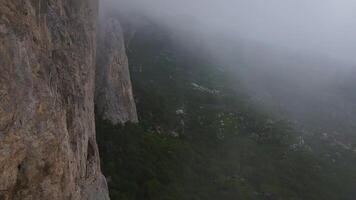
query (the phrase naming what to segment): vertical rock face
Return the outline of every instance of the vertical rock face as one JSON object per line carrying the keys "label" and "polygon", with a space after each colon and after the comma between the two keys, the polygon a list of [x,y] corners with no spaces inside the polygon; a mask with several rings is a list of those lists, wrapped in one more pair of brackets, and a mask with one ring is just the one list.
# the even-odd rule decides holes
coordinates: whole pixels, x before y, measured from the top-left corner
{"label": "vertical rock face", "polygon": [[103,25],[100,29],[100,34],[98,44],[96,74],[96,84],[95,101],[98,115],[104,119],[110,120],[113,124],[122,123],[127,121],[138,122],[135,104],[133,97],[127,58],[125,48],[123,33],[121,26],[118,20],[114,18],[109,17],[101,20]]}
{"label": "vertical rock face", "polygon": [[40,200],[85,199],[109,199],[105,180],[100,172],[98,152],[95,136],[94,111],[95,47],[95,29],[97,10],[97,0],[0,0],[0,150],[0,199]]}

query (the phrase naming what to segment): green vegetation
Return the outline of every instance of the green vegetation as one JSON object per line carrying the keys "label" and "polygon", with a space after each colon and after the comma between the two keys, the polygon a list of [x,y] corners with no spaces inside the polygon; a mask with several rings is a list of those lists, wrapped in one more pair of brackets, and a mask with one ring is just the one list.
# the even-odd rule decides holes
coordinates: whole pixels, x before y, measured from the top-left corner
{"label": "green vegetation", "polygon": [[318,159],[309,146],[304,144],[288,123],[277,119],[251,103],[238,86],[238,82],[213,64],[205,61],[198,55],[187,55],[183,51],[174,48],[169,39],[169,35],[161,31],[157,32],[147,28],[137,34],[130,45],[129,56],[133,84],[140,122],[139,124],[130,124],[114,126],[97,118],[97,135],[102,161],[103,170],[108,180],[111,198],[115,200],[211,200],[288,199],[292,200],[351,199],[350,194],[343,192],[343,188],[336,187],[329,178],[329,173],[321,166],[325,162]]}

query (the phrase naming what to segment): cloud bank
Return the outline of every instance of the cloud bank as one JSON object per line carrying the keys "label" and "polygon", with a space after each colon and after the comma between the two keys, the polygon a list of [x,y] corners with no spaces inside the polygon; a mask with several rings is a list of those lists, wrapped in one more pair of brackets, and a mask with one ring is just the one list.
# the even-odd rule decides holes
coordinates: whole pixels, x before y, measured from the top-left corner
{"label": "cloud bank", "polygon": [[219,32],[230,37],[236,37],[250,39],[281,47],[285,47],[297,50],[309,52],[313,52],[342,60],[356,62],[356,1],[352,0],[218,0],[116,0],[102,0],[102,6],[107,6],[113,9],[135,12],[159,20],[176,28],[188,29],[192,27],[199,29],[202,33],[207,32]]}

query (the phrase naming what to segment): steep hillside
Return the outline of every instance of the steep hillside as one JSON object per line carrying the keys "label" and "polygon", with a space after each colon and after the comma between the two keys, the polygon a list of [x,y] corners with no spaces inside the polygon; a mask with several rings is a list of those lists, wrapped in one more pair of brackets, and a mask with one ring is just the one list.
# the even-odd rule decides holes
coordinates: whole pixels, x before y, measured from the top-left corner
{"label": "steep hillside", "polygon": [[107,176],[112,199],[227,199],[310,199],[352,199],[354,195],[353,189],[354,181],[352,171],[342,172],[343,167],[335,167],[333,164],[319,158],[310,143],[306,143],[300,133],[292,129],[288,123],[279,120],[256,105],[245,95],[234,75],[210,62],[201,53],[175,47],[173,35],[151,23],[137,31],[135,37],[131,40],[128,54],[133,85],[140,123],[136,125],[130,124],[113,126],[108,122],[97,118],[97,132],[104,173]]}

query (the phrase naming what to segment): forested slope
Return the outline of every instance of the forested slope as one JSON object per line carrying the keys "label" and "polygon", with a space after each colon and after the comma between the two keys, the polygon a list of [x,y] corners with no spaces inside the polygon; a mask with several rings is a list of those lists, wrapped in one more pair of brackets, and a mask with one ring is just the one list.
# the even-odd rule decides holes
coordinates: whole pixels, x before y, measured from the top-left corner
{"label": "forested slope", "polygon": [[138,31],[131,41],[128,53],[133,89],[138,110],[139,124],[112,125],[108,122],[97,119],[97,134],[104,173],[107,177],[112,199],[172,199],[176,200],[193,199],[216,200],[243,199],[316,199],[352,199],[353,195],[352,186],[353,174],[347,172],[350,177],[343,176],[340,169],[330,167],[328,161],[322,160],[309,142],[300,137],[301,133],[291,127],[287,121],[282,121],[251,102],[237,81],[231,74],[207,59],[201,54],[173,47],[171,34],[151,24]]}

